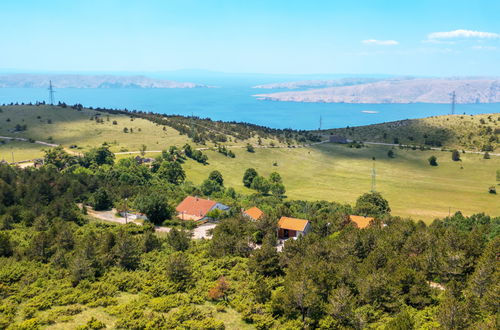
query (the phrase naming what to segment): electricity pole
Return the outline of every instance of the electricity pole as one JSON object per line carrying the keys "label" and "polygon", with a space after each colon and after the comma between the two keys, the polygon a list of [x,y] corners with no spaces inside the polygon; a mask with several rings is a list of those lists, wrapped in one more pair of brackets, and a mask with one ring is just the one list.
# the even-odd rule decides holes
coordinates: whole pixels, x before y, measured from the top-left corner
{"label": "electricity pole", "polygon": [[54,94],[55,92],[52,85],[51,80],[49,80],[49,89],[48,87],[49,92],[50,104],[53,105],[54,103]]}

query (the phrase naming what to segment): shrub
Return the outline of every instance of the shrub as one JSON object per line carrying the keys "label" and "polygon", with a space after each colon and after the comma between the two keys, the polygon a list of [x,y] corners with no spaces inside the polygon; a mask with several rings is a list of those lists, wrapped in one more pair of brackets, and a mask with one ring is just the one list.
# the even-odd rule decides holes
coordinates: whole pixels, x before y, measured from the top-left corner
{"label": "shrub", "polygon": [[437,160],[437,156],[436,158],[434,155],[428,158],[429,165],[430,164],[432,166],[438,166]]}

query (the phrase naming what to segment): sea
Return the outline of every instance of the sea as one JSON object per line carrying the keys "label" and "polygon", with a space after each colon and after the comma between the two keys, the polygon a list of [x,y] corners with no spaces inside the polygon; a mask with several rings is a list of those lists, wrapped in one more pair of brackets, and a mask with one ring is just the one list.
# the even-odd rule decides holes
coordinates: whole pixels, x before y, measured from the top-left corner
{"label": "sea", "polygon": [[[282,129],[288,128],[306,130],[334,128],[365,125],[407,119],[450,114],[452,110],[451,104],[358,104],[336,103],[303,103],[259,100],[252,95],[264,93],[279,92],[279,89],[256,89],[251,87],[263,82],[257,78],[240,80],[232,78],[212,81],[213,88],[173,89],[109,88],[92,89],[56,88],[55,100],[71,104],[79,103],[85,106],[147,111],[164,114],[174,114],[228,121],[244,122]],[[48,101],[49,95],[46,88],[0,88],[0,104],[44,101]],[[457,104],[454,109],[456,114],[500,113],[500,103],[492,104]]]}

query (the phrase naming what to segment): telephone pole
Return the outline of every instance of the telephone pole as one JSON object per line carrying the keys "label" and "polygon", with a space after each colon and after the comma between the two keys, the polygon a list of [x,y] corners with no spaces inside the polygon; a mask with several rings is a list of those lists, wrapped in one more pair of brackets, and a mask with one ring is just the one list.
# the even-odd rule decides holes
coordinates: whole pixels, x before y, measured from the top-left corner
{"label": "telephone pole", "polygon": [[54,94],[55,92],[52,85],[51,80],[49,80],[49,89],[48,87],[49,92],[50,104],[53,105],[54,103]]}
{"label": "telephone pole", "polygon": [[320,114],[319,121],[319,131],[321,131],[322,127],[322,117]]}

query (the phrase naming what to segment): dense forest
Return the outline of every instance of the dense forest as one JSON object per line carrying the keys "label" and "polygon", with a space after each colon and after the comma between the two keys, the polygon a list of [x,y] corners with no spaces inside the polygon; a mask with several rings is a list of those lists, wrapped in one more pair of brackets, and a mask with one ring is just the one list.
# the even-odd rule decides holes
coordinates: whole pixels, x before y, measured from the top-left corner
{"label": "dense forest", "polygon": [[[260,329],[359,329],[366,328],[399,329],[494,329],[500,326],[500,237],[500,218],[481,214],[465,216],[459,212],[444,219],[436,219],[431,225],[391,216],[389,205],[379,193],[366,193],[353,206],[323,201],[311,202],[285,199],[286,185],[277,173],[266,179],[250,169],[242,180],[256,191],[253,195],[242,195],[224,184],[224,179],[216,170],[198,187],[186,181],[182,166],[190,147],[166,149],[152,164],[143,164],[132,158],[117,160],[105,144],[76,158],[59,147],[45,151],[44,165],[23,169],[0,164],[0,329],[34,329],[69,322],[85,311],[101,308],[113,321],[109,324],[100,313],[78,325],[82,329],[120,328],[133,329],[224,329],[227,325],[215,315],[235,310],[246,325]],[[205,196],[231,206],[230,212],[213,215],[218,223],[210,240],[191,240],[189,229],[193,222],[174,220],[174,207],[187,195]],[[108,209],[114,206],[118,210],[129,207],[145,213],[152,223],[119,225],[98,221],[87,214],[88,208]],[[277,219],[283,215],[311,220],[312,232],[298,239],[289,239],[278,253],[276,234]],[[348,220],[349,213],[376,217],[367,229],[359,229]],[[265,218],[253,222],[242,216],[240,209],[257,206],[265,212]],[[156,232],[153,224],[173,227],[166,236]]]}

